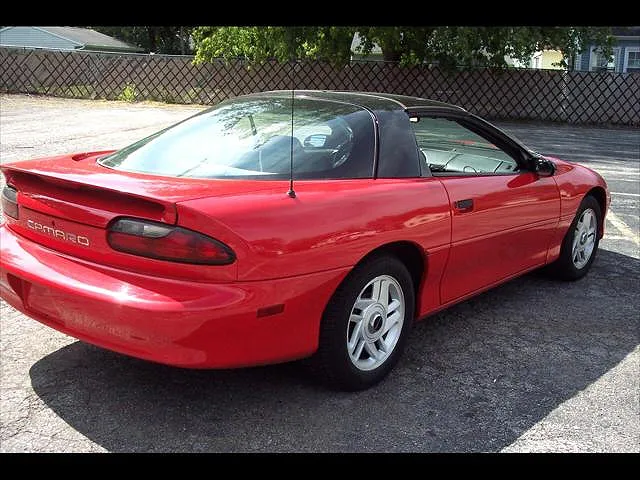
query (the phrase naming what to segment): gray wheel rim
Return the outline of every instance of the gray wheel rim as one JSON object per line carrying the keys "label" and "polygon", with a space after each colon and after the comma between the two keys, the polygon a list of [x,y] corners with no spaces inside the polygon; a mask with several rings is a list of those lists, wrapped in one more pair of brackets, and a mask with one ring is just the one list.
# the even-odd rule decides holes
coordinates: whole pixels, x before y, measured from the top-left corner
{"label": "gray wheel rim", "polygon": [[597,229],[597,218],[593,209],[587,208],[582,213],[575,227],[572,248],[572,259],[574,266],[578,269],[582,269],[587,264],[593,253],[595,245]]}
{"label": "gray wheel rim", "polygon": [[354,366],[360,370],[369,371],[376,369],[385,363],[395,348],[400,337],[405,315],[405,300],[402,288],[396,279],[388,275],[380,275],[371,280],[362,290],[358,296],[351,311],[347,329],[346,344],[349,357]]}

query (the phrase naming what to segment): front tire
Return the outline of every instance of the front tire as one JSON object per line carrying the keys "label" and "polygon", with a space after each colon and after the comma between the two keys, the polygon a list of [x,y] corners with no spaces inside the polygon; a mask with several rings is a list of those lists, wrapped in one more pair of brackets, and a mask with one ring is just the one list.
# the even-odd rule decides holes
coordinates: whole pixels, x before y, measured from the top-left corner
{"label": "front tire", "polygon": [[366,389],[381,381],[393,368],[401,356],[414,316],[415,295],[412,278],[404,264],[392,255],[375,257],[356,267],[335,292],[323,314],[320,331],[319,348],[312,360],[315,370],[330,387],[341,390],[353,391]]}
{"label": "front tire", "polygon": [[555,277],[565,280],[573,281],[582,278],[589,270],[595,258],[599,243],[599,234],[602,230],[602,211],[599,203],[593,196],[589,195],[584,198],[568,231],[563,241],[559,258],[550,266],[550,271]]}

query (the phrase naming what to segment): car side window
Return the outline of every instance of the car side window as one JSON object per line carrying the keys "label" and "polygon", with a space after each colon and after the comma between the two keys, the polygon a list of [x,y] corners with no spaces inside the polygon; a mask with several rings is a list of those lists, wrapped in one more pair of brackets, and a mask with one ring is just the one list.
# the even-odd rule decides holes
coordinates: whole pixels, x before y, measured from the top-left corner
{"label": "car side window", "polygon": [[421,161],[425,163],[422,169],[428,168],[434,176],[511,174],[518,172],[518,164],[512,157],[490,141],[470,130],[453,119],[425,117],[411,117],[411,123],[421,155]]}

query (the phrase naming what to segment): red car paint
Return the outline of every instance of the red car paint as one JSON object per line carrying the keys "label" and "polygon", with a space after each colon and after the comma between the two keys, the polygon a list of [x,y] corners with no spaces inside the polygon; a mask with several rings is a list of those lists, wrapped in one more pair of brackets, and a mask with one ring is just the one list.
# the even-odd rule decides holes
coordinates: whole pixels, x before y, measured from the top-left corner
{"label": "red car paint", "polygon": [[[106,169],[95,162],[100,152],[46,158],[1,166],[8,184],[18,189],[19,220],[8,217],[0,229],[0,296],[15,308],[49,326],[83,340],[122,353],[167,364],[200,368],[233,367],[286,361],[311,355],[318,347],[319,321],[334,291],[355,265],[371,252],[394,242],[406,242],[421,251],[423,276],[416,294],[418,319],[557,258],[563,238],[585,193],[598,188],[609,202],[606,184],[598,174],[584,167],[553,159],[558,172],[547,178],[528,171],[511,175],[487,176],[295,181],[295,198],[287,196],[288,180],[220,180],[165,177]],[[120,215],[175,224],[215,238],[233,249],[237,260],[229,265],[191,265],[135,256],[113,250],[106,241],[106,226]],[[473,207],[460,211],[454,199],[473,199]],[[57,235],[32,227],[49,224],[66,235]],[[70,240],[69,235],[90,239],[90,247]]]}

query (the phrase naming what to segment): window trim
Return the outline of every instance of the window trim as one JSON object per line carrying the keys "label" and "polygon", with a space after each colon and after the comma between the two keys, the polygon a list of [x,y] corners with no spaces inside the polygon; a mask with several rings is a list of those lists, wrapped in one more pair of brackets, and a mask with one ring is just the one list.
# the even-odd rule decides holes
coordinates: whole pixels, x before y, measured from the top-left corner
{"label": "window trim", "polygon": [[640,53],[640,47],[630,46],[629,46],[625,48],[625,51],[623,67],[622,73],[627,73],[629,58],[629,53],[633,52],[636,53]]}
{"label": "window trim", "polygon": [[515,161],[518,167],[517,171],[492,173],[486,172],[430,172],[430,176],[439,177],[455,177],[508,176],[518,175],[525,171],[531,171],[529,160],[535,153],[518,141],[487,121],[465,110],[454,110],[435,107],[410,107],[405,110],[409,116],[421,117],[442,118],[456,121],[463,127],[491,142]]}

